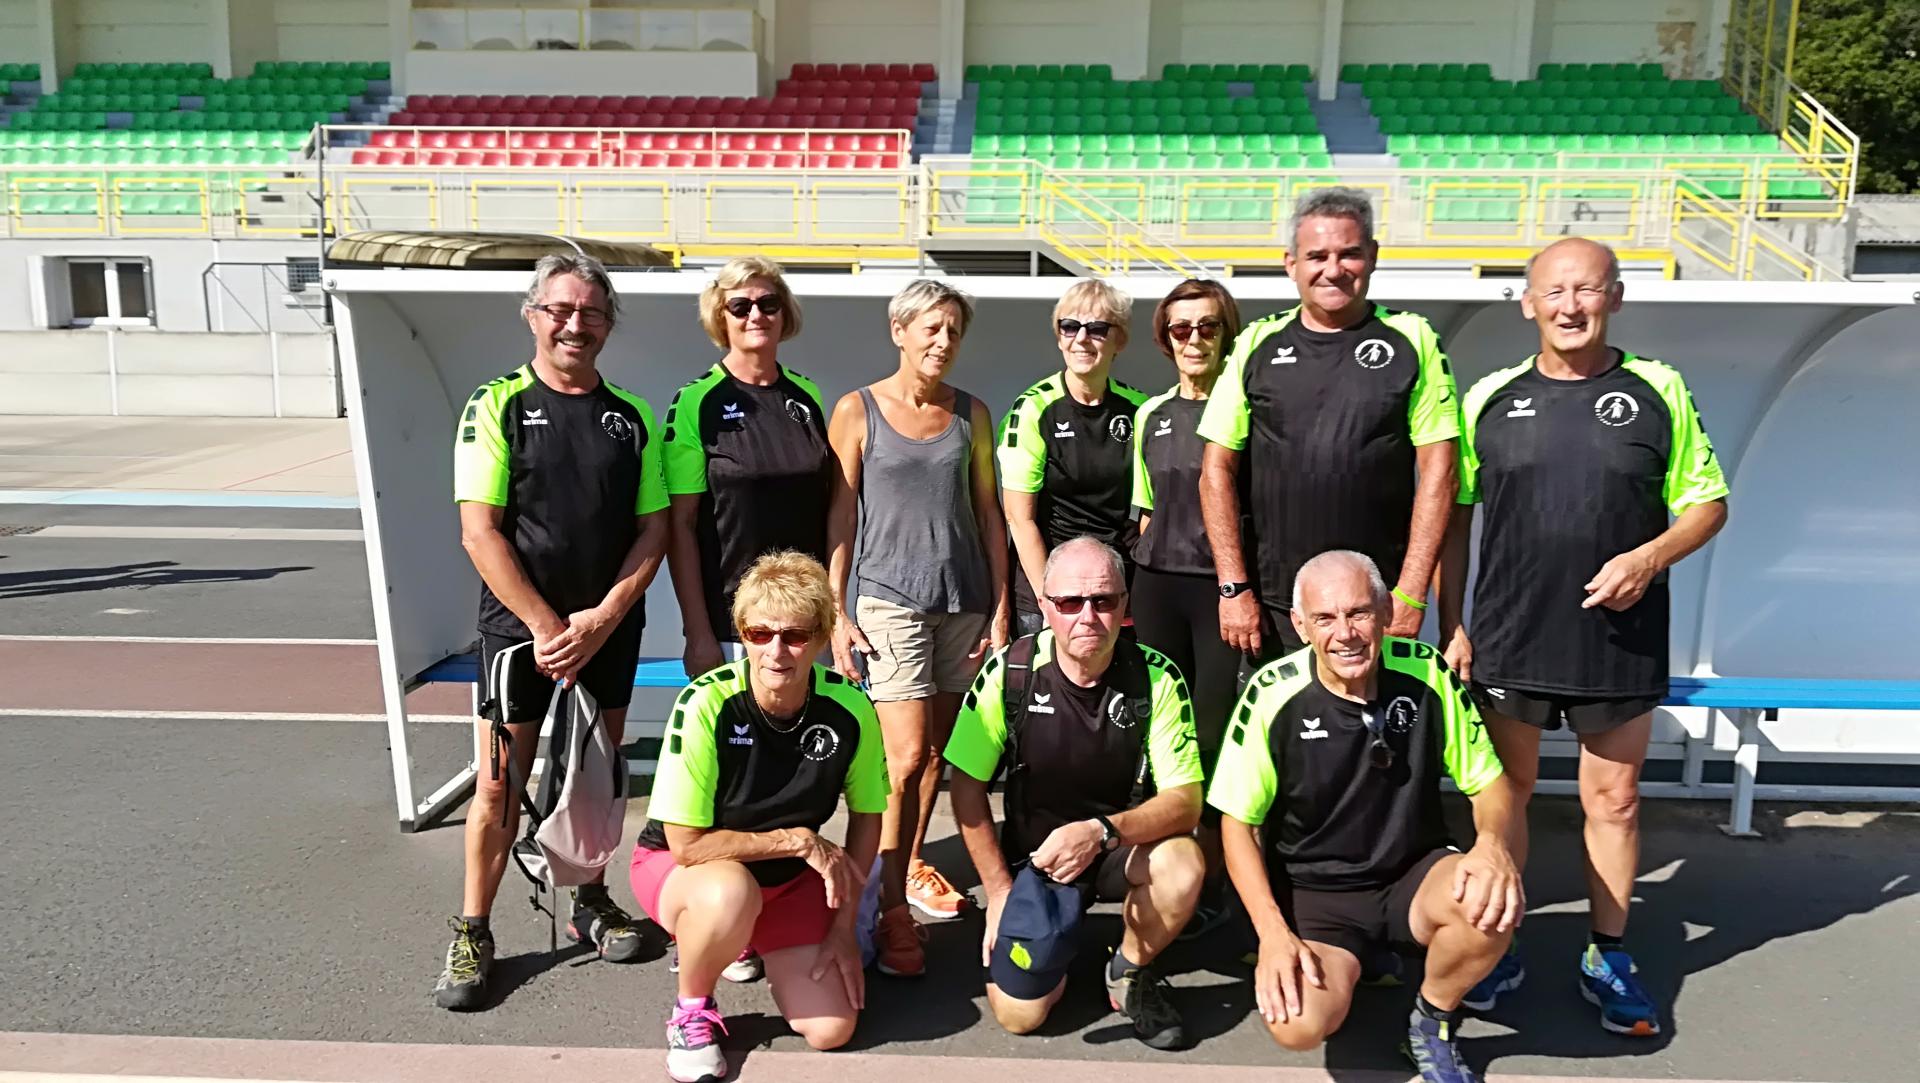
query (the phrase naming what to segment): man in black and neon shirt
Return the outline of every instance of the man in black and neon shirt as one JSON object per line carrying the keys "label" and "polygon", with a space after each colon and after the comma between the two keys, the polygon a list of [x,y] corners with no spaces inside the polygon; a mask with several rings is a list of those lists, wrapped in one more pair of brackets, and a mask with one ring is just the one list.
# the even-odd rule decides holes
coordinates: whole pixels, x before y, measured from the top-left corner
{"label": "man in black and neon shirt", "polygon": [[[1475,1075],[1459,1059],[1453,1036],[1463,996],[1496,965],[1524,911],[1519,874],[1507,841],[1520,822],[1520,799],[1506,780],[1470,698],[1429,644],[1384,634],[1392,611],[1389,589],[1370,559],[1350,550],[1313,556],[1297,574],[1289,618],[1310,647],[1271,662],[1254,674],[1233,714],[1208,798],[1224,815],[1222,834],[1229,873],[1260,938],[1254,990],[1258,1007],[1275,1041],[1292,1050],[1312,1050],[1343,1024],[1364,961],[1388,946],[1425,947],[1426,967],[1407,1033],[1408,1047],[1426,1083],[1474,1083]],[[1450,845],[1440,800],[1443,773],[1471,798],[1478,839],[1464,855]]]}
{"label": "man in black and neon shirt", "polygon": [[1129,553],[1133,536],[1131,447],[1135,414],[1147,396],[1109,376],[1115,356],[1127,345],[1131,299],[1104,281],[1089,278],[1069,288],[1054,309],[1054,333],[1065,367],[1024,391],[1007,412],[996,457],[1017,574],[1011,575],[1018,634],[1032,634],[1045,624],[1035,598],[1049,551],[1068,539],[1087,535]]}
{"label": "man in black and neon shirt", "polygon": [[[1047,630],[1015,641],[987,661],[965,700],[944,755],[956,769],[951,783],[955,816],[988,900],[982,962],[989,968],[989,1003],[999,1023],[1017,1034],[1038,1028],[1064,991],[1077,921],[1094,899],[1125,900],[1125,933],[1107,968],[1109,1002],[1131,1019],[1135,1035],[1154,1048],[1175,1049],[1189,1044],[1181,1017],[1163,992],[1164,979],[1145,968],[1172,942],[1194,912],[1204,876],[1204,859],[1190,833],[1199,821],[1202,781],[1190,700],[1183,678],[1161,654],[1120,636],[1126,601],[1124,570],[1118,553],[1095,538],[1069,539],[1049,556],[1043,582]],[[1004,768],[1007,773],[1006,819],[996,839],[988,799],[988,783]]]}
{"label": "man in black and neon shirt", "polygon": [[1240,335],[1204,411],[1199,433],[1207,440],[1200,495],[1221,590],[1222,638],[1260,658],[1299,647],[1286,614],[1286,593],[1301,562],[1324,550],[1353,549],[1371,556],[1393,587],[1392,635],[1414,636],[1421,627],[1427,589],[1454,497],[1458,413],[1453,375],[1434,328],[1420,315],[1389,310],[1368,300],[1366,291],[1378,257],[1370,202],[1360,192],[1337,188],[1308,193],[1296,210],[1287,268],[1302,297],[1299,307],[1249,324]]}
{"label": "man in black and neon shirt", "polygon": [[[1496,746],[1525,794],[1533,789],[1542,731],[1567,726],[1581,742],[1579,781],[1585,825],[1593,935],[1581,962],[1583,992],[1600,1007],[1602,1027],[1617,1033],[1653,1035],[1661,1030],[1656,1007],[1632,975],[1633,963],[1621,943],[1638,862],[1638,786],[1655,708],[1668,694],[1669,604],[1667,569],[1711,540],[1726,522],[1728,487],[1685,382],[1675,368],[1609,346],[1606,327],[1623,300],[1616,258],[1601,244],[1574,238],[1550,245],[1531,260],[1521,308],[1540,328],[1539,354],[1478,381],[1465,397],[1459,498],[1441,572],[1441,636],[1449,660],[1474,689]],[[1473,506],[1483,507],[1470,641],[1461,618]],[[1481,1008],[1525,977],[1515,957],[1472,1000]]]}
{"label": "man in black and neon shirt", "polygon": [[[605,268],[587,256],[542,257],[522,308],[536,341],[533,361],[477,389],[464,406],[455,443],[455,487],[465,548],[482,578],[478,628],[487,702],[479,726],[501,725],[509,740],[489,743],[492,762],[478,771],[475,796],[466,818],[466,870],[463,908],[435,995],[440,1006],[464,1011],[482,1006],[494,948],[488,920],[519,814],[512,783],[528,778],[543,717],[556,681],[577,681],[596,699],[615,745],[621,741],[644,617],[641,600],[664,555],[666,495],[658,435],[650,405],[601,377],[595,362],[617,319],[618,303]],[[609,899],[603,884],[578,889],[569,932],[613,961],[631,961],[642,947],[632,919]]]}

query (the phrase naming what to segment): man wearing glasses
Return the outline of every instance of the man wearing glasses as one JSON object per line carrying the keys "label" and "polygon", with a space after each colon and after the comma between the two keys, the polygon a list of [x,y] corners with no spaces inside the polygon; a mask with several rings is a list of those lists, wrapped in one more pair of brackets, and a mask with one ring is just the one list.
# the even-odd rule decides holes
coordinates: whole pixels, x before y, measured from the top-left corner
{"label": "man wearing glasses", "polygon": [[1437,335],[1425,317],[1372,304],[1366,293],[1379,256],[1368,197],[1352,189],[1331,188],[1308,193],[1296,208],[1286,266],[1302,300],[1297,307],[1252,323],[1240,333],[1198,426],[1206,446],[1200,484],[1203,515],[1220,583],[1220,635],[1235,648],[1262,660],[1300,648],[1285,610],[1287,591],[1301,562],[1330,549],[1353,549],[1371,556],[1393,587],[1390,634],[1412,637],[1420,631],[1431,577],[1455,498],[1455,445],[1460,429],[1455,383]]}
{"label": "man wearing glasses", "polygon": [[[1342,1025],[1365,960],[1387,947],[1426,948],[1425,972],[1407,1028],[1407,1049],[1426,1083],[1477,1083],[1454,1044],[1460,1006],[1469,989],[1496,966],[1525,910],[1522,885],[1509,842],[1522,821],[1519,802],[1465,689],[1428,644],[1385,634],[1393,609],[1389,590],[1370,558],[1352,551],[1329,551],[1306,560],[1294,580],[1290,620],[1310,647],[1276,660],[1254,674],[1233,714],[1207,799],[1223,814],[1222,837],[1229,874],[1258,934],[1255,1003],[1274,1039],[1289,1050],[1311,1051]],[[1450,846],[1439,795],[1442,771],[1471,799],[1477,839],[1465,854]]]}
{"label": "man wearing glasses", "polygon": [[[951,798],[963,841],[980,877],[987,903],[982,961],[989,971],[988,1000],[995,1017],[1008,1031],[1025,1035],[1041,1025],[1063,993],[1081,918],[1093,900],[1124,901],[1124,936],[1105,967],[1109,1005],[1129,1018],[1136,1038],[1155,1049],[1180,1049],[1190,1044],[1182,1018],[1167,996],[1165,979],[1148,968],[1192,917],[1204,877],[1204,859],[1191,833],[1200,819],[1202,778],[1190,701],[1183,677],[1162,655],[1120,635],[1127,599],[1122,558],[1105,542],[1084,537],[1066,541],[1049,554],[1041,583],[1046,630],[1017,640],[987,660],[964,701],[944,756],[954,767]],[[1005,823],[995,838],[987,785],[1003,768],[1006,773]]]}
{"label": "man wearing glasses", "polygon": [[[489,917],[517,825],[517,789],[530,774],[539,732],[556,681],[578,681],[598,704],[615,745],[622,740],[644,618],[641,600],[660,564],[666,544],[666,490],[659,437],[649,403],[602,378],[595,363],[617,319],[618,301],[604,266],[587,256],[550,254],[541,259],[521,308],[535,340],[533,361],[476,389],[464,406],[455,443],[455,485],[464,547],[482,578],[478,626],[486,688],[478,739],[490,752],[465,821],[465,897],[434,997],[441,1008],[470,1011],[486,1006],[486,982],[495,952]],[[632,961],[643,947],[633,921],[597,883],[576,890],[568,933],[612,961]]]}

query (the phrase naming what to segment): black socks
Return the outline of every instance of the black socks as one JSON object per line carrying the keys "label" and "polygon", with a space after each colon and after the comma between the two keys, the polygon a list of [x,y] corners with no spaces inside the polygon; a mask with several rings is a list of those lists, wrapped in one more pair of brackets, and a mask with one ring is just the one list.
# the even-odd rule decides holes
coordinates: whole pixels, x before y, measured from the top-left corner
{"label": "black socks", "polygon": [[473,935],[483,938],[491,938],[490,921],[489,916],[461,916],[461,921]]}
{"label": "black socks", "polygon": [[1415,1003],[1415,1010],[1420,1016],[1451,1025],[1458,1023],[1460,1013],[1458,1009],[1450,1010],[1443,1010],[1434,1006],[1422,995],[1416,992]]}
{"label": "black socks", "polygon": [[1107,971],[1107,977],[1109,981],[1117,981],[1126,975],[1130,971],[1139,969],[1139,965],[1132,962],[1125,957],[1120,947],[1116,946],[1110,959]]}
{"label": "black socks", "polygon": [[1603,934],[1596,931],[1590,933],[1590,943],[1602,952],[1623,950],[1623,941],[1622,937]]}

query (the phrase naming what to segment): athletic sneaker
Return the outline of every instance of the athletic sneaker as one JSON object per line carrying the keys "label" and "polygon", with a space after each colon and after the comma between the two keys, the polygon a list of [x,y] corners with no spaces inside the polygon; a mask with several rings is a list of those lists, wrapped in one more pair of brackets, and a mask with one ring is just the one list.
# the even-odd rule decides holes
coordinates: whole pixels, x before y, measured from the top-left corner
{"label": "athletic sneaker", "polygon": [[1168,996],[1171,986],[1163,976],[1149,968],[1130,968],[1118,978],[1107,978],[1110,1007],[1130,1019],[1135,1037],[1150,1048],[1166,1051],[1185,1049],[1189,1046],[1183,1018]]}
{"label": "athletic sneaker", "polygon": [[1602,1027],[1613,1033],[1636,1036],[1655,1036],[1661,1032],[1655,1005],[1634,977],[1634,965],[1629,954],[1619,950],[1604,951],[1590,943],[1582,957],[1580,990],[1585,999],[1599,1007]]}
{"label": "athletic sneaker", "polygon": [[1487,1012],[1493,1010],[1500,995],[1520,988],[1526,976],[1515,941],[1509,945],[1508,949],[1497,962],[1493,970],[1470,990],[1462,1000],[1462,1007],[1478,1012]]}
{"label": "athletic sneaker", "polygon": [[932,920],[943,921],[958,918],[967,898],[930,864],[923,863],[908,873],[905,888],[908,903]]}
{"label": "athletic sneaker", "polygon": [[925,954],[922,942],[927,934],[923,927],[914,919],[908,906],[903,903],[881,912],[878,929],[879,950],[875,965],[881,973],[896,977],[918,977],[925,973]]}
{"label": "athletic sneaker", "polygon": [[643,948],[643,938],[632,917],[610,899],[603,888],[598,891],[576,889],[573,894],[573,907],[567,931],[569,936],[578,942],[593,945],[601,957],[610,962],[630,962],[638,958]]}
{"label": "athletic sneaker", "polygon": [[[750,948],[742,950],[738,957],[723,969],[721,977],[730,982],[738,984],[750,983],[758,980],[764,975],[764,965],[761,957]],[[680,968],[677,942],[672,948],[669,969],[670,973],[677,974]]]}
{"label": "athletic sneaker", "polygon": [[718,1083],[728,1074],[728,1065],[714,1032],[717,1027],[722,1034],[727,1031],[712,998],[707,997],[697,1008],[677,1004],[667,1026],[667,1074],[678,1083]]}
{"label": "athletic sneaker", "polygon": [[448,921],[456,935],[447,950],[445,966],[435,985],[434,996],[436,1005],[446,1010],[465,1011],[477,1010],[484,1006],[487,975],[495,957],[495,944],[488,929],[475,927],[455,916]]}
{"label": "athletic sneaker", "polygon": [[1479,1083],[1479,1077],[1465,1062],[1455,1043],[1454,1028],[1451,1024],[1426,1016],[1416,1009],[1410,1015],[1406,1042],[1404,1050],[1413,1062],[1423,1083]]}
{"label": "athletic sneaker", "polygon": [[1231,913],[1225,906],[1202,904],[1197,905],[1193,914],[1177,936],[1177,941],[1188,942],[1200,939],[1213,931],[1230,919]]}

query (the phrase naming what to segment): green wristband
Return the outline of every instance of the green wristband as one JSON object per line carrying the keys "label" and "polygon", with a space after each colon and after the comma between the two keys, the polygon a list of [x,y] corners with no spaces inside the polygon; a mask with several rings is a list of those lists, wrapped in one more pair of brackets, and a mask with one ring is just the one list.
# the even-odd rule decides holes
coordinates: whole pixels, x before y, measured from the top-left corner
{"label": "green wristband", "polygon": [[1391,596],[1416,610],[1425,611],[1428,607],[1428,602],[1415,598],[1405,593],[1397,585],[1391,589]]}

